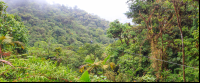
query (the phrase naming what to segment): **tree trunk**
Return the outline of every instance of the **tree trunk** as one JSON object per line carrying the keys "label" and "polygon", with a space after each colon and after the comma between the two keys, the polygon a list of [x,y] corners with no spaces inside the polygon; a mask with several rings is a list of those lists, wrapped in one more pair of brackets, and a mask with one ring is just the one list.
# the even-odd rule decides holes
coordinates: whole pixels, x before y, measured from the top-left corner
{"label": "tree trunk", "polygon": [[119,37],[120,40],[123,45],[122,39],[123,38]]}
{"label": "tree trunk", "polygon": [[[182,57],[183,61],[182,63],[183,67],[183,78],[184,82],[186,82],[185,77],[185,73],[184,68],[185,70],[184,64],[185,58],[184,45],[183,37],[181,23],[181,18],[178,16],[179,14],[180,7],[179,9],[177,2],[176,1],[176,5],[174,0],[173,0],[173,4],[175,12],[176,13],[178,26],[181,34],[182,45],[182,49],[183,57],[182,55],[183,59]],[[179,1],[180,0],[178,0],[178,1]]]}

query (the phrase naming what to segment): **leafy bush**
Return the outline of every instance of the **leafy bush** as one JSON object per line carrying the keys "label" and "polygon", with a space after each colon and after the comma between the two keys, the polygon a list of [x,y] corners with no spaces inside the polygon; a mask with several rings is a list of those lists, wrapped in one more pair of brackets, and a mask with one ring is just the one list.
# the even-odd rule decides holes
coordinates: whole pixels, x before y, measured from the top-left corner
{"label": "leafy bush", "polygon": [[95,75],[91,75],[91,82],[113,82],[109,80],[108,80],[106,76],[101,75],[99,76]]}
{"label": "leafy bush", "polygon": [[140,82],[155,82],[156,80],[157,79],[153,76],[149,74],[147,74],[141,77],[139,77],[136,79]]}
{"label": "leafy bush", "polygon": [[10,65],[5,65],[3,68],[1,65],[0,70],[1,79],[0,81],[17,82],[59,82],[64,81],[62,82],[77,81],[78,79],[74,77],[78,74],[77,73],[72,71],[70,68],[63,66],[57,66],[57,63],[53,63],[53,62],[49,60],[45,60],[44,58],[40,58],[32,57],[33,58],[25,59],[21,59],[15,58],[17,59],[9,59],[9,60],[12,64],[14,67],[13,69]]}

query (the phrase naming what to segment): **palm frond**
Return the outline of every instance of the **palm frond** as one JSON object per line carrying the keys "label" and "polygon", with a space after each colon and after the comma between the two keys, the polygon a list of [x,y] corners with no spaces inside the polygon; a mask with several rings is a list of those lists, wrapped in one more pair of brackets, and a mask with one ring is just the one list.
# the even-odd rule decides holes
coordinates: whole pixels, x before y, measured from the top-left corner
{"label": "palm frond", "polygon": [[19,41],[14,41],[15,44],[16,42],[16,44],[21,46],[21,47],[23,50],[25,46],[24,43],[23,43]]}
{"label": "palm frond", "polygon": [[9,44],[11,43],[13,38],[11,37],[7,34],[6,36],[1,36],[0,39],[1,42],[0,43],[4,43],[2,42]]}

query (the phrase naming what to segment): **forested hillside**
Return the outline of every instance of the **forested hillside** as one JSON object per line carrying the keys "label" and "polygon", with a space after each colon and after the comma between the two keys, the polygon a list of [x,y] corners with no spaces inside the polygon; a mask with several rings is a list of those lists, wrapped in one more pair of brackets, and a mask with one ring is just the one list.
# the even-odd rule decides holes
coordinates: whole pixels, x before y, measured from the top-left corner
{"label": "forested hillside", "polygon": [[126,18],[133,18],[132,22],[138,25],[132,25],[129,23],[120,23],[117,19],[113,22],[109,22],[95,15],[88,14],[86,11],[80,9],[76,6],[74,7],[70,7],[58,4],[49,4],[44,0],[4,0],[0,2],[0,57],[1,55],[0,64],[0,82],[199,82],[199,0],[127,0],[127,5],[129,5],[129,11],[125,12]]}
{"label": "forested hillside", "polygon": [[64,5],[56,4],[51,5],[46,2],[43,0],[5,0],[5,1],[8,5],[7,12],[11,14],[16,14],[21,17],[21,19],[29,30],[29,45],[34,47],[34,43],[39,41],[43,41],[47,42],[48,41],[53,41],[49,43],[61,44],[65,46],[69,46],[73,47],[74,50],[85,43],[90,43],[92,40],[94,44],[95,43],[108,44],[112,42],[113,42],[113,40],[108,38],[105,36],[106,30],[109,26],[109,22],[104,19],[102,19],[98,16],[89,14],[85,11],[77,8],[76,6],[72,8]]}

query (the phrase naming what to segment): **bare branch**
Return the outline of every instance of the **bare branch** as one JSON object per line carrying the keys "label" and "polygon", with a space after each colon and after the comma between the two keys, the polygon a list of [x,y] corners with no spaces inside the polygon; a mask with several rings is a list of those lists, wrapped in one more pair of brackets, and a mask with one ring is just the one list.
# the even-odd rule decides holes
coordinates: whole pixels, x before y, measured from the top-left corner
{"label": "bare branch", "polygon": [[0,60],[0,61],[13,67],[15,67],[8,61],[4,60]]}

